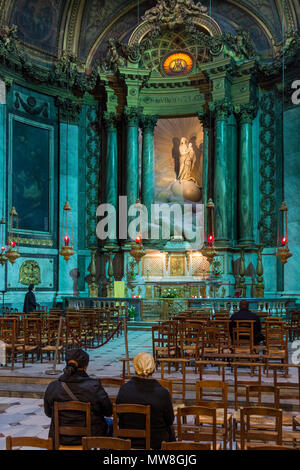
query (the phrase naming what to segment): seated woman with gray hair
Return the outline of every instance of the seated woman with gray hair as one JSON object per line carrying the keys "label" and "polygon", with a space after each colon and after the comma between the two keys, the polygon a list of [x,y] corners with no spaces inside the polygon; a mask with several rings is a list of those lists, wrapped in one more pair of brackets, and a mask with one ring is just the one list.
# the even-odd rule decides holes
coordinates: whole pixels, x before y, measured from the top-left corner
{"label": "seated woman with gray hair", "polygon": [[[151,449],[161,449],[161,441],[176,441],[173,427],[174,413],[169,391],[160,385],[158,381],[152,378],[155,367],[154,359],[152,355],[141,351],[134,359],[133,363],[136,375],[129,381],[121,386],[116,401],[117,404],[126,404],[151,405],[150,421],[151,429]],[[129,429],[145,429],[145,418],[141,415],[129,413],[122,413],[119,417],[119,427]],[[132,438],[132,447],[137,448],[144,448],[145,443],[143,438]]]}

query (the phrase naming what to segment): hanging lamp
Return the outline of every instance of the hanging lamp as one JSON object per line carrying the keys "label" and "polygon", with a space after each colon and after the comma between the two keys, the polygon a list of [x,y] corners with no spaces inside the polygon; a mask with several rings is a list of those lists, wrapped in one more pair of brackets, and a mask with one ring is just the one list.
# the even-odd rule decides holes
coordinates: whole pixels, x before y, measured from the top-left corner
{"label": "hanging lamp", "polygon": [[276,255],[280,260],[282,264],[286,264],[288,258],[293,256],[288,247],[288,232],[287,215],[288,209],[285,202],[283,201],[279,210],[278,223],[277,246]]}
{"label": "hanging lamp", "polygon": [[[145,254],[145,253],[142,241],[141,228],[135,239],[135,241],[131,240],[131,248],[130,255],[135,259],[137,264],[138,264],[141,259]],[[135,207],[137,207],[140,203],[139,199],[137,199],[136,202]]]}
{"label": "hanging lamp", "polygon": [[207,240],[204,244],[202,249],[200,251],[202,255],[202,256],[206,257],[210,264],[213,262],[214,257],[218,255],[217,250],[216,252],[214,242],[215,242],[214,221],[214,212],[215,206],[211,198],[209,200],[206,206],[207,216],[206,221],[207,219],[207,224],[208,228],[207,233]]}
{"label": "hanging lamp", "polygon": [[5,198],[5,170],[4,172],[5,166],[4,164],[5,160],[5,154],[4,149],[5,141],[4,143],[5,135],[5,131],[4,133],[5,125],[3,121],[3,176],[3,186],[2,184],[3,191],[3,195],[2,199],[3,203],[2,212],[2,217],[0,221],[0,242],[1,246],[0,253],[0,265],[3,266],[5,265],[8,259],[6,255],[6,250],[5,235],[6,237],[5,228],[6,224],[5,217],[5,206],[4,202]]}
{"label": "hanging lamp", "polygon": [[[278,259],[279,258],[282,264],[286,264],[288,259],[293,256],[288,247],[288,230],[287,215],[288,209],[286,204],[284,200],[284,178],[283,180],[283,201],[279,209],[278,217],[277,232],[277,247],[275,255]],[[284,174],[284,107],[285,85],[285,34],[284,17],[282,23],[282,171]]]}
{"label": "hanging lamp", "polygon": [[20,253],[18,252],[19,242],[19,229],[18,214],[14,206],[12,206],[12,208],[9,214],[9,227],[8,244],[9,248],[6,252],[6,256],[8,260],[13,265],[20,256]]}
{"label": "hanging lamp", "polygon": [[[72,212],[71,207],[68,200],[68,141],[69,119],[69,108],[68,106],[67,115],[67,119],[66,142],[66,201],[63,208],[62,220],[60,240],[61,248],[59,254],[68,262],[71,256],[75,255],[75,251],[73,250],[74,244],[74,237],[72,217]],[[67,84],[67,91],[69,91],[69,88]]]}

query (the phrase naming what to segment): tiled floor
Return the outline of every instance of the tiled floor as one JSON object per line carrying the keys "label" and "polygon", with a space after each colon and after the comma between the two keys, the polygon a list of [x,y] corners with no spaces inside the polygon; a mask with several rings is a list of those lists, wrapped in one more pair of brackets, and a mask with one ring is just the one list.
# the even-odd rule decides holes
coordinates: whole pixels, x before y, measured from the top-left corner
{"label": "tiled floor", "polygon": [[[19,398],[0,398],[0,450],[5,448],[5,437],[9,435],[14,436],[30,436],[47,437],[50,423],[50,419],[45,416],[43,408],[43,399]],[[90,362],[88,370],[89,375],[97,377],[119,377],[121,374],[122,366],[119,360],[121,357],[125,357],[124,336],[120,336],[99,349],[88,351],[90,355]],[[128,331],[129,356],[133,357],[141,351],[152,352],[151,331]],[[28,364],[24,369],[19,364],[12,373],[8,369],[0,368],[0,377],[12,375],[20,377],[45,377],[45,370],[51,368],[51,364],[47,363]],[[193,383],[200,377],[196,375],[193,369],[190,369],[187,379],[188,383]],[[288,380],[293,381],[297,380],[294,374]],[[62,371],[64,364],[60,364],[57,368]],[[173,377],[177,377],[181,374],[178,372],[171,375]],[[229,375],[229,382],[232,382],[232,376]],[[156,373],[154,376],[158,377],[161,375]],[[270,377],[268,382],[273,383]],[[220,380],[220,377],[214,377]],[[215,378],[211,375],[211,379]]]}
{"label": "tiled floor", "polygon": [[[89,370],[88,371],[91,376],[99,376],[99,374],[107,376],[112,376],[116,377],[121,375],[122,369],[122,365],[119,359],[125,356],[125,348],[124,335],[118,337],[120,338],[115,338],[99,349],[91,349],[87,350],[90,356]],[[46,377],[45,371],[52,368],[52,363],[43,362],[27,363],[25,369],[20,362],[16,364],[13,372],[6,368],[0,366],[0,377],[9,375],[35,377]],[[133,357],[141,351],[152,352],[152,335],[151,330],[144,331],[146,330],[138,331],[134,330],[132,331],[128,331],[128,342],[129,356]],[[57,370],[63,371],[64,363],[57,365]]]}

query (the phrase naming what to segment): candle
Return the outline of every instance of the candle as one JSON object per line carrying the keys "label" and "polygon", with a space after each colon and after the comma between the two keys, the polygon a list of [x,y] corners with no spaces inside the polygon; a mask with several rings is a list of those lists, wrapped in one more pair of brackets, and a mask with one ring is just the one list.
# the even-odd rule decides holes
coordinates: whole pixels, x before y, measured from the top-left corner
{"label": "candle", "polygon": [[211,247],[213,244],[214,239],[213,235],[209,235],[208,240],[208,245]]}
{"label": "candle", "polygon": [[287,242],[287,238],[283,237],[281,240],[281,244],[284,248]]}
{"label": "candle", "polygon": [[137,236],[135,240],[137,244],[138,242],[138,244],[141,243],[141,236]]}
{"label": "candle", "polygon": [[5,251],[5,247],[3,245],[1,248],[2,253],[3,252]]}
{"label": "candle", "polygon": [[65,246],[69,246],[69,238],[66,234],[64,238]]}
{"label": "candle", "polygon": [[16,245],[16,242],[13,240],[12,239],[9,243],[9,244],[13,249]]}

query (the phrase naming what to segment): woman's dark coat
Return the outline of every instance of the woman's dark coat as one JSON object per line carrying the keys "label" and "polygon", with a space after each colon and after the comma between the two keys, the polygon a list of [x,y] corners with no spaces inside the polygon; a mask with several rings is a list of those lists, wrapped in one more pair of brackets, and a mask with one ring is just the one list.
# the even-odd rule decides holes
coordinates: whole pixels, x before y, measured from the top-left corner
{"label": "woman's dark coat", "polygon": [[[172,426],[174,419],[173,407],[168,390],[161,386],[157,380],[137,377],[133,377],[130,381],[121,386],[116,401],[117,404],[132,404],[151,405],[151,411],[150,421],[151,427],[151,449],[160,449],[162,440],[166,441],[175,440],[173,433]],[[145,429],[145,420],[144,416],[136,414],[119,414],[119,424],[120,428],[135,429]],[[131,438],[133,448],[142,448],[145,444],[145,440]]]}
{"label": "woman's dark coat", "polygon": [[[91,414],[92,436],[106,436],[107,426],[104,416],[108,417],[112,415],[112,405],[108,396],[101,384],[100,380],[91,378],[84,371],[78,371],[70,376],[63,375],[56,381],[49,384],[45,393],[44,400],[44,409],[47,416],[52,418],[50,427],[49,436],[54,439],[54,401],[62,402],[71,401],[71,398],[64,389],[61,382],[65,382],[76,397],[78,401],[87,402],[91,402]],[[83,413],[79,411],[60,411],[60,426],[85,426],[85,417]],[[81,438],[70,436],[60,436],[60,444],[65,445],[81,445]]]}

